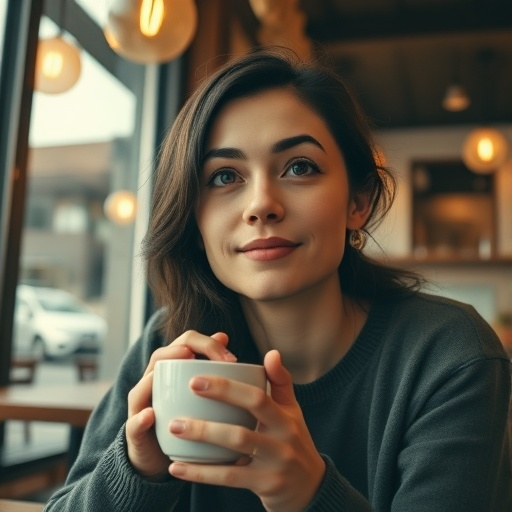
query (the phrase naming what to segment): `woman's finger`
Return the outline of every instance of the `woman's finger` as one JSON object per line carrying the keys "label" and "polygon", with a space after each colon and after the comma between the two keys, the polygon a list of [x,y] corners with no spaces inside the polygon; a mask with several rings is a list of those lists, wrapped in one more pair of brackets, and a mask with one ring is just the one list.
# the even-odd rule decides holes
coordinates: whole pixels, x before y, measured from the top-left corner
{"label": "woman's finger", "polygon": [[284,406],[289,405],[293,405],[297,404],[294,391],[292,376],[282,364],[280,353],[276,350],[271,350],[265,355],[264,364],[268,379],[270,383],[271,395],[274,401],[279,404]]}
{"label": "woman's finger", "polygon": [[138,413],[151,405],[152,388],[153,378],[153,372],[149,372],[143,376],[141,380],[132,388],[128,394],[128,418]]}
{"label": "woman's finger", "polygon": [[153,409],[148,407],[128,418],[126,424],[127,454],[130,461],[135,470],[146,478],[152,480],[159,481],[163,481],[170,462],[168,457],[161,451],[156,438],[152,430],[155,420]]}
{"label": "woman's finger", "polygon": [[194,358],[196,354],[204,356],[211,360],[234,362],[237,359],[226,347],[228,343],[228,336],[224,333],[216,333],[211,336],[207,336],[191,330],[184,333],[173,341],[170,345],[160,348],[154,351],[150,359],[146,372],[147,373],[153,370],[156,361],[168,359],[189,359]]}
{"label": "woman's finger", "polygon": [[180,462],[173,462],[169,469],[170,474],[175,477],[188,481],[202,483],[207,482],[211,485],[225,486],[250,489],[254,483],[263,480],[268,477],[265,472],[264,468],[260,469],[255,469],[250,465],[242,466],[189,464]]}
{"label": "woman's finger", "polygon": [[144,375],[145,376],[152,372],[153,372],[155,364],[158,360],[175,359],[190,359],[194,358],[194,353],[187,346],[178,344],[176,345],[172,344],[167,346],[156,349],[151,356],[150,360],[146,369]]}
{"label": "woman's finger", "polygon": [[147,431],[154,425],[155,418],[154,417],[154,412],[152,408],[148,407],[129,417],[126,423],[126,436],[137,442],[145,440]]}
{"label": "woman's finger", "polygon": [[278,442],[274,439],[270,437],[263,437],[257,432],[241,426],[187,418],[178,418],[171,421],[169,426],[171,434],[183,439],[199,442],[212,444],[226,448],[238,453],[242,456],[263,458],[273,455],[278,448]]}
{"label": "woman's finger", "polygon": [[[267,391],[252,385],[220,377],[210,376],[198,376],[190,380],[190,388],[198,395],[206,398],[221,401],[245,409],[254,416],[256,420],[268,428],[274,428],[278,429],[283,423],[283,408],[276,404],[273,400],[267,393]],[[295,407],[298,407],[295,402]]]}

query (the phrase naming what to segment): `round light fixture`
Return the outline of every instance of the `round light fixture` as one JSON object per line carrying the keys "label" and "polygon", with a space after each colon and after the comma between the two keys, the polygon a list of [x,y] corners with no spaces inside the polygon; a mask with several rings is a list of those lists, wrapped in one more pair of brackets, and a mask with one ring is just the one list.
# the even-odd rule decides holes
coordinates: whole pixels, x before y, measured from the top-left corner
{"label": "round light fixture", "polygon": [[470,99],[465,89],[461,85],[457,84],[453,84],[447,87],[446,93],[443,99],[442,104],[443,108],[448,111],[455,112],[462,111],[468,108],[470,104]]}
{"label": "round light fixture", "polygon": [[106,40],[114,51],[128,59],[141,64],[162,62],[169,61],[181,55],[187,48],[191,42],[197,28],[197,10],[194,0],[110,0],[108,8],[108,20],[104,31]]}
{"label": "round light fixture", "polygon": [[106,215],[108,219],[117,224],[122,225],[126,225],[132,223],[136,216],[136,204],[137,202],[135,194],[127,190],[118,190],[108,195],[105,201],[104,206],[105,215]]}
{"label": "round light fixture", "polygon": [[464,163],[472,172],[485,174],[493,172],[498,168],[506,161],[509,149],[507,140],[501,132],[492,128],[480,128],[471,132],[465,140],[462,151],[462,159]]}
{"label": "round light fixture", "polygon": [[56,94],[64,92],[70,89],[78,81],[81,70],[81,63],[80,52],[78,48],[65,40],[61,36],[58,36],[47,39],[43,39],[39,40],[36,60],[35,81],[34,87],[38,91],[49,94]]}

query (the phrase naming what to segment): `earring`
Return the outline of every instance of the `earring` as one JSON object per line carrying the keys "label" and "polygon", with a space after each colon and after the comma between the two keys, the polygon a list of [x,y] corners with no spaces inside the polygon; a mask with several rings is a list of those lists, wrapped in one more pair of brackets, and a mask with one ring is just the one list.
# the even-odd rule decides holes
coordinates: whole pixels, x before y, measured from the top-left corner
{"label": "earring", "polygon": [[349,237],[349,243],[355,250],[359,251],[363,250],[366,244],[367,240],[367,235],[363,230],[359,229],[354,229],[356,230],[351,231]]}

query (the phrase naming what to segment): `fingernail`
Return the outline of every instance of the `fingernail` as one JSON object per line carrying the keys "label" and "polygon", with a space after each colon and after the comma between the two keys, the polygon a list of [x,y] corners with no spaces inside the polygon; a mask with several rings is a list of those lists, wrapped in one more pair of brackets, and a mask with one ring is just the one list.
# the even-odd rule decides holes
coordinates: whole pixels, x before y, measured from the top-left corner
{"label": "fingernail", "polygon": [[233,362],[237,361],[237,357],[228,350],[226,349],[224,353],[224,358],[226,361]]}
{"label": "fingernail", "polygon": [[184,432],[186,426],[185,421],[179,419],[175,419],[171,421],[170,425],[170,429],[171,433],[178,434],[180,434]]}
{"label": "fingernail", "polygon": [[170,469],[170,473],[174,476],[180,477],[181,476],[185,475],[185,465],[183,464],[177,463],[175,462],[171,464]]}
{"label": "fingernail", "polygon": [[191,380],[190,385],[193,390],[200,391],[204,391],[208,389],[209,385],[209,381],[206,379],[199,377],[195,377]]}

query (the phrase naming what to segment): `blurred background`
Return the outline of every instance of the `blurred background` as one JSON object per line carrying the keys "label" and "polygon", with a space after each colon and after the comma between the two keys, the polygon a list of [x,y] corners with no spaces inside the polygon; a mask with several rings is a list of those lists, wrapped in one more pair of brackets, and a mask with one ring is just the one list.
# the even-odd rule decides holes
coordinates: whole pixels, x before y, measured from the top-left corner
{"label": "blurred background", "polygon": [[[424,273],[432,283],[431,291],[471,303],[494,328],[512,355],[512,70],[512,12],[509,0],[123,0],[0,0],[1,65],[0,79],[0,386],[21,378],[32,382],[65,383],[91,379],[113,379],[125,351],[137,338],[154,307],[139,254],[148,218],[154,166],[159,145],[182,103],[204,76],[251,47],[273,44],[287,46],[306,59],[321,59],[334,67],[347,82],[373,123],[380,161],[394,170],[400,183],[396,202],[367,250],[374,257]],[[10,458],[23,457],[29,444],[63,444],[66,424],[31,424],[32,440],[28,443],[23,422],[10,421],[2,433]]]}

